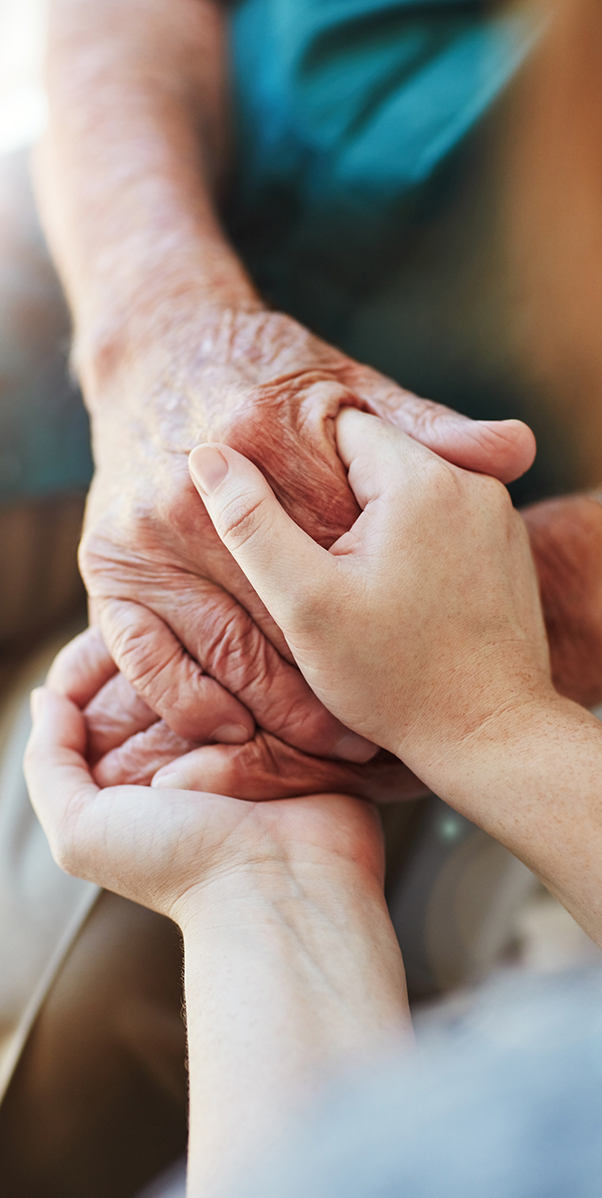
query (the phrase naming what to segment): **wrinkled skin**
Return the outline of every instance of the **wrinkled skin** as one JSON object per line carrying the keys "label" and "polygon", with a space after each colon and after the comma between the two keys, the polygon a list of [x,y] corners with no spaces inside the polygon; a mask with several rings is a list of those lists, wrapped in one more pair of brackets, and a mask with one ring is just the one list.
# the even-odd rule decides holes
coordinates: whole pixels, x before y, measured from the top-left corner
{"label": "wrinkled skin", "polygon": [[589,708],[602,702],[602,504],[584,494],[534,504],[523,512],[538,573],[543,610],[550,647],[553,681],[558,692]]}
{"label": "wrinkled skin", "polygon": [[[242,798],[273,797],[303,793],[303,786],[315,785],[325,790],[340,788],[381,801],[418,797],[424,791],[417,778],[387,754],[381,753],[366,766],[347,765],[302,753],[260,730],[248,744],[239,746],[211,745],[200,747],[198,741],[178,737],[138,696],[126,679],[118,673],[97,629],[91,629],[60,653],[51,673],[52,684],[86,707],[89,735],[89,753],[97,782],[103,786],[125,782],[148,783],[156,771],[182,755],[195,752],[198,787],[205,785],[217,793],[230,793]],[[589,707],[602,698],[602,505],[584,495],[537,504],[524,512],[538,571],[551,652],[553,678],[559,692]]]}
{"label": "wrinkled skin", "polygon": [[[245,453],[263,470],[290,515],[319,542],[327,546],[352,524],[358,512],[335,448],[332,422],[341,405],[360,406],[382,415],[457,464],[494,473],[505,482],[529,466],[535,448],[529,431],[517,422],[477,423],[418,398],[318,340],[287,317],[262,311],[204,317],[201,343],[187,324],[158,339],[156,357],[140,355],[124,379],[107,364],[102,406],[90,399],[97,467],[88,506],[80,563],[96,620],[113,659],[148,707],[169,725],[169,751],[208,741],[244,744],[259,727],[260,734],[242,754],[229,755],[227,792],[239,794],[230,770],[247,772],[250,753],[260,776],[296,776],[301,758],[291,750],[364,762],[372,753],[365,744],[339,749],[345,730],[318,703],[293,665],[283,637],[216,536],[189,480],[186,454],[201,440],[218,439]],[[137,741],[136,780],[148,778],[137,773],[144,753],[158,754],[159,729]],[[295,785],[295,792],[326,787],[322,774]],[[209,768],[213,769],[221,751],[214,750]],[[350,787],[337,776],[332,785]]]}
{"label": "wrinkled skin", "polygon": [[271,735],[260,731],[246,744],[238,746],[208,745],[199,748],[199,742],[177,736],[137,695],[130,683],[118,673],[97,628],[90,628],[63,649],[52,665],[48,684],[84,709],[88,731],[87,758],[98,786],[113,786],[125,781],[147,785],[158,770],[183,754],[195,751],[198,786],[203,782],[213,792],[248,800],[301,796],[309,783],[327,793],[343,790],[356,796],[386,802],[417,798],[427,793],[421,782],[391,754],[381,750],[373,760],[363,765],[347,764],[304,754]]}

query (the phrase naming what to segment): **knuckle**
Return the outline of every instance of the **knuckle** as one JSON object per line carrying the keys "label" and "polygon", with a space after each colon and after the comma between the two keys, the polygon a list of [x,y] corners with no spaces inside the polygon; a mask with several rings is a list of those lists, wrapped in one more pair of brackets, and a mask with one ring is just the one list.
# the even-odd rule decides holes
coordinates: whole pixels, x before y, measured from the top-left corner
{"label": "knuckle", "polygon": [[184,652],[178,644],[168,653],[163,652],[160,646],[154,646],[145,635],[134,635],[118,650],[121,669],[140,696],[153,699],[155,708],[158,699],[172,697],[174,679],[184,658]]}
{"label": "knuckle", "polygon": [[84,533],[80,541],[78,552],[78,563],[80,571],[84,580],[93,577],[98,564],[99,555],[97,545],[97,536],[93,531],[89,530]]}
{"label": "knuckle", "polygon": [[[333,625],[333,596],[331,587],[326,588],[317,580],[308,580],[302,589],[295,591],[290,600],[290,620],[297,636],[323,633]],[[343,608],[343,603],[352,601],[352,595],[345,584],[345,580],[341,578],[338,585],[338,594],[337,607]]]}
{"label": "knuckle", "polygon": [[433,453],[420,459],[418,463],[421,481],[429,500],[436,504],[454,504],[460,499],[465,490],[463,473],[446,461]]}
{"label": "knuckle", "polygon": [[213,677],[224,680],[229,687],[238,694],[254,681],[261,683],[269,672],[266,660],[268,645],[262,633],[243,608],[234,603],[224,604],[214,611],[213,620],[205,622],[203,640],[203,660],[206,668]]}
{"label": "knuckle", "polygon": [[266,497],[243,493],[235,496],[227,503],[220,514],[220,531],[226,546],[233,551],[242,548],[256,538],[259,533],[263,532],[270,523],[268,506],[266,501]]}
{"label": "knuckle", "polygon": [[510,495],[505,485],[496,478],[486,475],[477,475],[478,485],[482,501],[487,504],[494,513],[502,518],[510,519],[515,512]]}
{"label": "knuckle", "polygon": [[433,401],[420,398],[408,392],[404,392],[403,399],[403,409],[408,428],[411,428],[411,434],[417,439],[428,445],[437,433],[441,417],[445,410],[442,406]]}
{"label": "knuckle", "polygon": [[171,690],[174,678],[178,677],[185,655],[181,644],[170,636],[162,635],[162,626],[153,620],[146,622],[144,609],[139,610],[136,604],[108,604],[100,615],[110,637],[111,655],[128,681],[138,694],[146,698],[150,697],[151,707],[156,711],[156,704],[153,700]]}

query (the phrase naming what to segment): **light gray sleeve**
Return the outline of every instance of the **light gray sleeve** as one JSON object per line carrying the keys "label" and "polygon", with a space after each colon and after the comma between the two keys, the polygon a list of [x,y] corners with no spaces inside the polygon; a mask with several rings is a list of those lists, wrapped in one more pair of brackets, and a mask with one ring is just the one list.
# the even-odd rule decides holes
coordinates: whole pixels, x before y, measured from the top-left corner
{"label": "light gray sleeve", "polygon": [[374,1063],[373,1070],[346,1080],[294,1130],[279,1150],[258,1164],[231,1198],[576,1198],[599,1198],[602,1188],[602,971],[598,967],[546,978],[503,979],[483,990],[471,1010],[458,1019],[452,1015],[430,1025],[416,1053]]}

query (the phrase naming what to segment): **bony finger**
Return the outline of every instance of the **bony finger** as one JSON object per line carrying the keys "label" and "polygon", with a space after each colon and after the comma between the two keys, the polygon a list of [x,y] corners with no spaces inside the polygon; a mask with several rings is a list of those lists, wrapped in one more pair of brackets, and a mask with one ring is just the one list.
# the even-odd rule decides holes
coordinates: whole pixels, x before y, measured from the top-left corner
{"label": "bony finger", "polygon": [[384,400],[380,399],[373,407],[376,413],[446,460],[462,468],[491,475],[506,484],[521,476],[532,465],[536,452],[536,442],[532,430],[523,422],[517,419],[495,420],[474,420],[445,406],[393,387]]}
{"label": "bony finger", "polygon": [[295,629],[295,618],[312,599],[315,589],[327,586],[333,567],[333,560],[286,514],[260,471],[242,455],[224,445],[203,445],[195,448],[188,458],[191,476],[220,538],[231,553],[287,638]]}
{"label": "bony finger", "polygon": [[52,663],[48,676],[48,684],[53,690],[66,695],[82,708],[101,689],[109,679],[117,673],[117,668],[106,647],[99,628],[94,626],[81,633],[61,649]]}
{"label": "bony finger", "polygon": [[232,743],[243,743],[253,735],[255,725],[251,714],[235,695],[203,672],[198,663],[191,658],[164,619],[149,607],[135,601],[110,599],[104,602],[102,612],[104,636],[120,669],[139,695],[180,737],[200,741],[215,739]]}

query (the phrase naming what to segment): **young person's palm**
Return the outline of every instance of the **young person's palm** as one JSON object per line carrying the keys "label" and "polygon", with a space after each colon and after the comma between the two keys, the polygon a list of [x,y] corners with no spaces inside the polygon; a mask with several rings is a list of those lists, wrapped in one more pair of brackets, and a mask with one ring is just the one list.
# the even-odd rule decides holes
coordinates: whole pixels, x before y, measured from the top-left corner
{"label": "young person's palm", "polygon": [[213,794],[132,786],[98,789],[85,762],[86,730],[82,712],[66,697],[47,689],[38,693],[39,708],[26,756],[26,774],[32,800],[58,863],[67,871],[185,923],[187,903],[196,904],[224,882],[227,902],[236,903],[238,879],[247,895],[250,887],[278,889],[284,880],[288,892],[292,877],[302,893],[305,882],[313,888],[318,877],[349,866],[364,869],[372,885],[383,885],[382,840],[378,815],[369,803],[343,795],[331,794],[268,802],[247,802]]}

